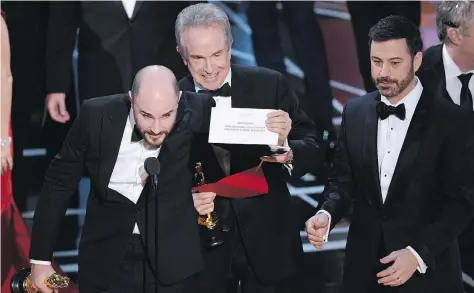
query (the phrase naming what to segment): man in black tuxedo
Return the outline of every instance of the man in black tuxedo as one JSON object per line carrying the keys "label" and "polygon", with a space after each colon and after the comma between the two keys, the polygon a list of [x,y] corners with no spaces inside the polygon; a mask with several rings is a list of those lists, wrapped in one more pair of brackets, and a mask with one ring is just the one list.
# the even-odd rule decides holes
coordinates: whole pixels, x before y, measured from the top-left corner
{"label": "man in black tuxedo", "polygon": [[156,64],[165,66],[171,69],[179,79],[188,73],[175,50],[175,42],[173,30],[177,14],[190,2],[168,1],[123,1],[85,1],[57,2],[51,3],[47,39],[46,62],[46,104],[51,118],[60,123],[64,123],[70,119],[70,115],[66,108],[65,100],[73,82],[72,69],[72,56],[77,37],[78,66],[77,70],[79,98],[81,104],[87,98],[123,93],[130,88],[134,76],[138,70],[146,66]]}
{"label": "man in black tuxedo", "polygon": [[[437,7],[437,29],[439,38],[442,43],[428,49],[424,54],[422,64],[417,74],[423,84],[425,84],[439,99],[445,99],[471,111],[474,110],[473,100],[474,92],[474,78],[472,78],[474,71],[474,1],[444,1]],[[459,241],[461,260],[463,271],[474,278],[474,220],[470,224],[460,236]]]}
{"label": "man in black tuxedo", "polygon": [[[215,293],[227,292],[227,276],[232,275],[241,282],[242,292],[275,292],[277,287],[282,287],[297,271],[297,260],[302,251],[301,237],[291,207],[290,195],[285,180],[285,175],[292,171],[295,175],[304,175],[307,171],[323,164],[324,151],[321,145],[314,125],[304,112],[299,108],[298,101],[281,74],[272,70],[256,67],[244,67],[230,64],[232,41],[232,36],[228,17],[221,9],[212,4],[199,4],[185,8],[180,14],[176,22],[176,35],[179,51],[191,74],[180,81],[180,89],[190,91],[203,91],[215,96],[217,107],[276,109],[269,116],[267,123],[268,129],[279,134],[279,146],[264,146],[270,155],[272,150],[279,149],[283,153],[263,159],[258,151],[240,151],[226,152],[216,145],[208,144],[208,136],[202,136],[194,141],[193,150],[194,159],[201,161],[207,182],[214,182],[224,177],[253,167],[259,164],[261,159],[268,161],[261,166],[269,186],[269,194],[245,199],[232,199],[216,198],[211,195],[194,194],[194,203],[197,211],[202,215],[214,210],[224,222],[226,234],[225,243],[221,246],[204,252],[206,269],[199,277],[196,292]],[[295,292],[294,287],[284,292]]]}
{"label": "man in black tuxedo", "polygon": [[454,105],[444,99],[436,99],[427,87],[423,86],[415,75],[422,61],[422,49],[419,28],[409,20],[400,16],[390,16],[379,21],[369,33],[373,80],[379,90],[349,101],[345,106],[339,143],[335,157],[335,166],[324,192],[325,200],[319,212],[307,221],[306,227],[311,243],[318,248],[323,245],[329,231],[344,215],[350,205],[354,202],[354,212],[347,241],[343,283],[344,292],[385,292],[416,293],[420,292],[443,293],[463,293],[457,237],[472,218],[474,207],[474,184],[472,178],[474,170],[474,119],[470,112]]}
{"label": "man in black tuxedo", "polygon": [[[215,105],[213,98],[195,93],[179,92],[176,78],[170,70],[161,66],[149,66],[138,72],[129,95],[123,94],[91,99],[83,103],[80,117],[75,121],[61,149],[50,165],[34,216],[30,257],[32,264],[32,283],[43,292],[51,292],[42,281],[54,271],[50,264],[53,249],[52,245],[57,236],[57,230],[85,166],[91,176],[91,191],[88,199],[87,212],[79,250],[79,284],[81,292],[156,292],[150,289],[157,287],[157,292],[193,292],[192,276],[202,269],[203,263],[191,191],[192,172],[189,163],[193,132],[206,132],[209,126],[210,108]],[[144,161],[149,157],[157,157],[161,163],[157,189],[154,193],[144,167]],[[156,247],[158,255],[155,265],[155,252]],[[155,200],[159,201],[157,211]]]}

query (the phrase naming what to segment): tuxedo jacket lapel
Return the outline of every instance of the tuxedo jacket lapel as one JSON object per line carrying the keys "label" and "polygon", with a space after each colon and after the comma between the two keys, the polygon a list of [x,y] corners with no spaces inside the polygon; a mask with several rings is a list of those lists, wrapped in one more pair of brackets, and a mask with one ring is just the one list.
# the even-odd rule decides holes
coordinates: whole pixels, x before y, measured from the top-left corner
{"label": "tuxedo jacket lapel", "polygon": [[100,134],[100,139],[99,154],[100,158],[99,177],[100,187],[103,195],[107,194],[106,190],[117,158],[125,126],[130,110],[131,104],[128,96],[124,94],[120,102],[114,103],[114,107],[108,107],[102,118],[102,122]]}
{"label": "tuxedo jacket lapel", "polygon": [[394,201],[401,202],[406,195],[415,171],[416,162],[420,159],[421,155],[419,152],[421,145],[425,127],[427,125],[428,117],[428,110],[432,102],[432,96],[425,90],[424,90],[415,111],[403,143],[392,178],[385,202],[385,205],[392,204]]}
{"label": "tuxedo jacket lapel", "polygon": [[443,98],[448,100],[452,100],[451,99],[446,89],[446,79],[442,50],[443,46],[442,44],[427,50],[423,58],[423,62],[422,67],[417,74],[421,79],[425,88],[429,88],[432,93],[438,98]]}
{"label": "tuxedo jacket lapel", "polygon": [[133,20],[136,16],[143,3],[143,1],[136,1],[134,9],[132,15],[131,20]]}
{"label": "tuxedo jacket lapel", "polygon": [[432,82],[435,86],[433,92],[440,96],[442,98],[444,98],[451,101],[451,98],[446,88],[446,76],[443,62],[442,51],[442,47],[440,46],[439,50],[436,51],[437,59],[432,70],[433,71],[433,75],[434,77]]}
{"label": "tuxedo jacket lapel", "polygon": [[380,96],[378,93],[370,103],[365,117],[364,129],[363,154],[363,161],[365,165],[364,169],[367,170],[366,177],[367,185],[367,196],[373,195],[377,198],[368,198],[369,202],[375,201],[382,207],[382,198],[380,184],[378,155],[377,146],[378,124],[378,116],[376,110],[376,105],[380,100]]}
{"label": "tuxedo jacket lapel", "polygon": [[249,84],[245,78],[245,73],[238,68],[232,65],[232,81],[231,79],[232,87],[231,85],[232,91],[232,98],[231,103],[233,108],[257,108],[258,102],[258,97],[253,97],[251,93],[251,88]]}
{"label": "tuxedo jacket lapel", "polygon": [[195,89],[194,82],[193,78],[191,74],[189,74],[179,82],[180,88],[181,90],[186,91],[195,92]]}
{"label": "tuxedo jacket lapel", "polygon": [[[207,177],[210,182],[216,181],[224,177],[224,172],[218,160],[212,147],[208,142],[208,134],[194,134],[194,145],[200,146],[197,148],[193,148],[193,158],[197,161],[201,162],[206,162],[206,164],[202,166],[205,174],[206,174],[206,170],[214,170],[210,173],[217,176],[215,178],[211,178]],[[195,92],[195,87],[193,78],[191,74],[179,81],[180,89],[184,91]],[[217,172],[218,169],[221,172]]]}

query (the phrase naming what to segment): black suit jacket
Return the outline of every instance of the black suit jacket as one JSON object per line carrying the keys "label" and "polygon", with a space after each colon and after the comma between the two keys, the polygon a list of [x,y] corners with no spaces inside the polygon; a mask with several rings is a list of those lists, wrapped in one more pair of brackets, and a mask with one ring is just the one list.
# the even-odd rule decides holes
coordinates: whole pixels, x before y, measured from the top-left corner
{"label": "black suit jacket", "polygon": [[47,57],[46,62],[47,76],[46,89],[48,93],[68,93],[72,80],[71,76],[72,57],[76,36],[78,37],[78,74],[79,92],[81,99],[122,93],[130,90],[133,79],[137,71],[146,66],[156,64],[163,65],[171,69],[179,79],[185,76],[188,72],[176,50],[176,42],[174,32],[175,21],[179,12],[190,2],[158,1],[137,1],[131,19],[129,19],[121,1],[76,1],[74,2],[57,2],[51,3],[49,25],[47,40]]}
{"label": "black suit jacket", "polygon": [[421,82],[422,82],[423,86],[433,93],[434,97],[439,98],[446,99],[452,102],[452,100],[448,93],[446,89],[446,81],[445,70],[443,62],[442,51],[443,45],[439,44],[431,47],[424,52],[423,57],[422,63],[419,69],[416,74]]}
{"label": "black suit jacket", "polygon": [[[295,216],[292,212],[290,196],[285,179],[287,171],[282,164],[263,163],[263,171],[269,186],[269,194],[247,199],[235,200],[222,199],[218,197],[215,201],[215,209],[220,216],[225,215],[230,203],[231,207],[235,213],[248,257],[256,276],[262,283],[271,284],[283,279],[295,273],[296,267],[296,259],[302,248],[299,230],[294,220]],[[322,166],[324,162],[324,149],[319,139],[314,125],[299,106],[297,98],[288,86],[281,74],[275,71],[263,68],[233,65],[231,85],[232,91],[232,107],[237,108],[280,109],[288,112],[292,120],[292,128],[288,138],[289,144],[293,151],[294,157],[293,165],[296,176],[303,175],[309,170],[314,170],[315,165]],[[208,182],[215,182],[224,177],[224,173],[219,164],[212,147],[208,142],[207,136],[198,136],[193,147],[193,155],[195,160],[201,161]],[[245,151],[236,150],[231,152],[231,174],[254,167],[259,164],[263,148],[270,149],[266,147],[251,146]],[[180,81],[181,90],[195,91],[193,78],[189,76]],[[207,267],[213,267],[210,262]]]}
{"label": "black suit jacket", "polygon": [[344,108],[339,144],[335,157],[335,168],[324,191],[325,201],[321,207],[332,215],[332,227],[344,216],[350,204],[354,202],[354,212],[347,241],[344,275],[344,292],[369,292],[369,288],[376,280],[378,257],[377,252],[382,244],[387,253],[412,246],[429,268],[424,275],[417,272],[400,288],[399,292],[443,292],[462,293],[462,285],[458,246],[456,238],[472,217],[474,209],[474,135],[474,122],[471,114],[444,99],[437,99],[425,88],[411,122],[398,159],[386,200],[382,204],[377,154],[377,121],[376,106],[381,97],[377,91],[349,101]]}
{"label": "black suit jacket", "polygon": [[[61,149],[52,162],[47,172],[41,195],[35,211],[30,258],[37,260],[51,260],[58,227],[81,177],[83,166],[88,169],[91,179],[91,188],[88,200],[86,217],[79,250],[79,282],[82,292],[94,292],[98,289],[106,289],[119,264],[126,245],[132,235],[134,223],[137,222],[142,237],[147,234],[152,235],[158,230],[158,242],[151,236],[147,245],[152,265],[155,259],[154,247],[158,244],[158,279],[165,284],[172,284],[191,276],[202,269],[203,265],[195,212],[191,192],[193,171],[189,164],[192,136],[199,131],[207,132],[211,107],[216,103],[207,96],[194,93],[183,93],[179,106],[176,124],[162,145],[158,158],[161,164],[158,189],[156,195],[151,192],[147,202],[143,192],[136,205],[120,194],[107,187],[117,158],[125,125],[130,109],[130,103],[126,94],[90,99],[83,103],[80,117],[75,121]],[[155,226],[154,214],[158,215],[158,227]],[[155,201],[158,197],[158,211],[155,211]],[[146,218],[145,212],[147,205],[150,217]]]}

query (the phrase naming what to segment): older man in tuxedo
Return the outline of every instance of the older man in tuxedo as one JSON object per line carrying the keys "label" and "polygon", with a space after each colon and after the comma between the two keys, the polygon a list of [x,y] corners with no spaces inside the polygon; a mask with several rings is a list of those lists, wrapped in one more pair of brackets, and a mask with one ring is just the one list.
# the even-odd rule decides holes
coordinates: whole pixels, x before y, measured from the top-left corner
{"label": "older man in tuxedo", "polygon": [[[193,276],[203,268],[197,225],[191,192],[192,170],[189,165],[192,137],[194,133],[208,131],[211,106],[215,105],[214,100],[206,95],[179,91],[175,77],[169,69],[161,66],[149,66],[138,72],[129,95],[122,94],[91,99],[84,102],[80,117],[76,119],[61,149],[49,166],[34,217],[30,257],[32,264],[32,284],[42,292],[50,293],[43,280],[54,272],[50,264],[58,227],[65,213],[69,201],[80,179],[84,166],[91,176],[91,190],[88,201],[86,218],[79,249],[79,284],[81,292],[169,292],[193,292]],[[144,161],[150,157],[158,158],[161,163],[161,171],[158,176],[158,184],[152,184],[144,168]],[[210,197],[216,194],[203,194]]]}
{"label": "older man in tuxedo", "polygon": [[[261,166],[269,186],[269,194],[243,199],[215,198],[211,196],[195,195],[194,200],[197,211],[202,214],[215,210],[225,223],[227,234],[224,245],[204,252],[206,268],[199,276],[196,292],[221,293],[227,290],[227,275],[232,274],[241,282],[242,292],[275,292],[277,288],[287,284],[290,279],[297,271],[298,256],[302,253],[301,239],[291,206],[290,196],[284,177],[290,172],[297,175],[303,175],[310,170],[323,165],[324,150],[320,143],[315,126],[299,106],[298,100],[281,74],[275,71],[258,67],[244,67],[230,64],[232,37],[228,16],[221,9],[212,4],[197,4],[186,8],[180,13],[176,22],[176,35],[179,51],[191,74],[180,81],[180,89],[190,91],[202,91],[215,96],[217,107],[275,109],[269,116],[267,122],[267,129],[278,134],[278,146],[264,146],[270,156],[272,150],[281,150],[283,154],[276,154],[269,158],[261,158],[261,152],[255,150],[226,152],[216,145],[208,144],[207,136],[203,136],[195,141],[193,155],[202,163],[208,182],[216,181],[224,177],[253,167],[259,164],[261,159],[269,160]],[[295,287],[284,292],[295,292]]]}
{"label": "older man in tuxedo", "polygon": [[444,99],[437,99],[414,74],[422,63],[422,50],[420,32],[415,24],[402,16],[390,16],[379,21],[369,32],[372,77],[379,90],[349,101],[345,106],[339,143],[336,153],[334,170],[324,191],[325,200],[319,212],[308,220],[306,227],[311,243],[317,247],[323,246],[328,232],[345,214],[350,205],[354,203],[354,212],[347,241],[343,283],[344,293],[385,292],[416,293],[420,292],[443,293],[447,292],[458,293],[463,292],[457,237],[470,221],[474,213],[474,134],[474,120],[470,111],[463,109]]}
{"label": "older man in tuxedo", "polygon": [[[473,99],[474,91],[474,1],[442,1],[438,7],[436,19],[438,35],[442,44],[431,47],[424,53],[423,62],[417,74],[423,84],[430,88],[438,98],[445,99],[471,111],[474,111]],[[474,221],[472,221],[459,238],[462,268],[465,273],[474,278],[474,233]]]}

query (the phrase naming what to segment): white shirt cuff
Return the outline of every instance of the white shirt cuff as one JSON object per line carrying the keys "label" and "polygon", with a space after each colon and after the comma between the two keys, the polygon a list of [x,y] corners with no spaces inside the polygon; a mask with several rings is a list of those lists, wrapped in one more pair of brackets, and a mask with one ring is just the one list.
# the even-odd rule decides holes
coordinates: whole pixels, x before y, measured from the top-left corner
{"label": "white shirt cuff", "polygon": [[31,259],[30,262],[32,264],[48,265],[51,265],[51,262],[49,261],[43,261],[35,260]]}
{"label": "white shirt cuff", "polygon": [[286,139],[283,145],[284,146],[273,145],[269,145],[270,148],[272,152],[274,152],[280,149],[284,149],[285,151],[289,151],[290,149],[288,141],[288,139]]}
{"label": "white shirt cuff", "polygon": [[417,268],[417,269],[420,273],[425,274],[427,269],[427,266],[416,251],[410,246],[408,246],[407,249],[408,249],[413,253],[417,260],[419,265]]}
{"label": "white shirt cuff", "polygon": [[[286,139],[283,145],[284,146],[269,145],[270,148],[272,152],[276,152],[278,150],[282,149],[286,152],[290,151],[291,149],[289,146],[288,139]],[[291,164],[290,164],[287,163],[283,164],[291,176],[293,169],[293,165]]]}
{"label": "white shirt cuff", "polygon": [[323,210],[319,210],[316,214],[317,215],[321,213],[323,213],[327,215],[329,219],[328,228],[327,232],[326,233],[323,238],[326,244],[328,242],[328,238],[329,230],[330,230],[329,228],[331,225],[331,217],[330,213],[326,212],[328,211]]}

